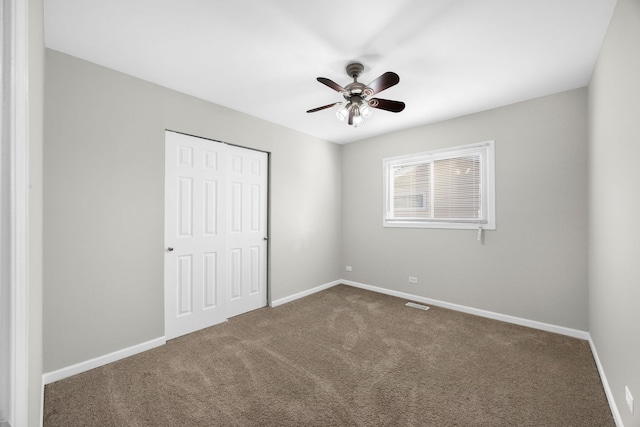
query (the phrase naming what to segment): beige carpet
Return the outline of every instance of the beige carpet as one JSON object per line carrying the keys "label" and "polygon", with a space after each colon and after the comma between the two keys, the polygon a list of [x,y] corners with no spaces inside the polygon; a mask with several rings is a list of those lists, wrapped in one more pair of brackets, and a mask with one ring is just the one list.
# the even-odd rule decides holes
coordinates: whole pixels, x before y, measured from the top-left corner
{"label": "beige carpet", "polygon": [[615,426],[588,342],[434,307],[427,311],[404,307],[405,300],[345,286],[339,286],[273,309],[265,308],[231,319],[227,322],[171,341],[160,348],[45,386],[44,426],[473,426]]}

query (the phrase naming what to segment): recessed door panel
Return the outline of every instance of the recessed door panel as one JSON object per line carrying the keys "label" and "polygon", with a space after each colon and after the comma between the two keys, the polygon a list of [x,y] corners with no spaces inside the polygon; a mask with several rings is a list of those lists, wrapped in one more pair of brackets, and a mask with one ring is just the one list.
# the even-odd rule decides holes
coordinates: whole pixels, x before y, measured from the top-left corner
{"label": "recessed door panel", "polygon": [[258,232],[262,230],[260,230],[261,220],[260,215],[261,217],[261,201],[260,203],[261,191],[259,184],[251,184],[250,189],[250,207],[249,211],[250,215],[250,231],[254,232]]}
{"label": "recessed door panel", "polygon": [[192,306],[193,302],[192,298],[193,290],[193,264],[191,255],[181,256],[177,258],[177,280],[178,302],[177,306],[178,308],[177,315],[182,316],[187,315],[192,313]]}
{"label": "recessed door panel", "polygon": [[203,180],[204,188],[203,201],[204,207],[203,218],[204,222],[203,227],[203,232],[205,236],[214,236],[217,232],[217,205],[218,201],[217,194],[217,181],[213,180]]}
{"label": "recessed door panel", "polygon": [[243,188],[242,183],[234,182],[230,182],[230,201],[229,205],[230,211],[230,233],[241,233],[242,231],[243,202],[242,197],[242,192]]}
{"label": "recessed door panel", "polygon": [[256,176],[260,176],[261,172],[261,163],[259,159],[251,159],[250,162],[251,167],[250,170],[251,174]]}
{"label": "recessed door panel", "polygon": [[242,297],[242,249],[237,248],[230,251],[231,257],[230,275],[231,291],[231,301]]}
{"label": "recessed door panel", "polygon": [[203,307],[206,309],[215,308],[217,303],[217,274],[218,270],[217,259],[217,252],[212,252],[210,253],[205,253],[203,261],[204,271],[204,296]]}
{"label": "recessed door panel", "polygon": [[178,149],[177,164],[180,167],[184,167],[191,168],[193,165],[193,147],[189,146],[182,145],[178,145]]}
{"label": "recessed door panel", "polygon": [[233,173],[237,173],[241,174],[242,172],[242,156],[236,153],[230,155],[231,161],[230,168]]}
{"label": "recessed door panel", "polygon": [[193,233],[193,179],[188,177],[180,177],[177,179],[178,183],[178,223],[178,237],[192,237]]}
{"label": "recessed door panel", "polygon": [[204,150],[204,168],[206,169],[217,170],[218,168],[218,153],[214,151],[208,150]]}
{"label": "recessed door panel", "polygon": [[254,246],[250,248],[250,294],[253,295],[260,292],[261,272],[260,266],[261,264],[261,250],[260,246]]}

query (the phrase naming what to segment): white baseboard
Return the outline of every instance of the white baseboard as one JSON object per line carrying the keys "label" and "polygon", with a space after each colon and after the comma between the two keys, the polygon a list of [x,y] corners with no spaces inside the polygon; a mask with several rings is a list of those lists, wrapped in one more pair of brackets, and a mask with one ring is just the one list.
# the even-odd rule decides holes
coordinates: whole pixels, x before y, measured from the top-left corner
{"label": "white baseboard", "polygon": [[595,345],[590,335],[589,336],[588,341],[590,345],[591,349],[604,389],[613,417],[617,427],[624,427],[624,425],[619,411],[609,384],[602,365],[599,358]]}
{"label": "white baseboard", "polygon": [[107,364],[151,349],[165,344],[166,341],[164,336],[120,350],[79,363],[54,371],[43,374],[43,384],[45,385]]}
{"label": "white baseboard", "polygon": [[338,281],[347,285],[410,300],[479,316],[546,331],[581,339],[588,340],[589,336],[588,332],[560,326],[545,323],[512,316],[456,304],[410,294],[406,293],[346,280]]}
{"label": "white baseboard", "polygon": [[270,306],[273,308],[298,299],[304,297],[308,296],[313,294],[345,282],[341,280],[337,280],[332,282],[321,285],[283,298],[272,301]]}

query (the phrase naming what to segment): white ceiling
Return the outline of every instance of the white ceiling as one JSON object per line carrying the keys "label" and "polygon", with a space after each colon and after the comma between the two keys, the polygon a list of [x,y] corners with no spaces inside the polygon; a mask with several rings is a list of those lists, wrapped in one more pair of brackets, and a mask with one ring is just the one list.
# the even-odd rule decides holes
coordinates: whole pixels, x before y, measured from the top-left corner
{"label": "white ceiling", "polygon": [[[45,0],[45,46],[329,141],[344,143],[534,98],[587,85],[616,0],[341,0]],[[343,71],[348,62],[360,61],[366,66],[360,81],[368,83],[388,70],[400,75],[400,83],[375,96],[406,102],[406,110],[397,114],[377,109],[362,127],[355,128],[337,120],[333,108],[307,115],[306,110],[342,100],[341,95],[316,81],[316,77],[326,77],[344,86],[352,80]]]}

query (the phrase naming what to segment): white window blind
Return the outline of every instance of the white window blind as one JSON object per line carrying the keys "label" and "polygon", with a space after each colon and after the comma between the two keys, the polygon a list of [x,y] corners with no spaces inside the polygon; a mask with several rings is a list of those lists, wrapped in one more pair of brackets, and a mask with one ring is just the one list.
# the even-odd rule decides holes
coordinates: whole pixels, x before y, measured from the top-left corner
{"label": "white window blind", "polygon": [[385,181],[385,210],[384,225],[402,227],[475,228],[481,226],[486,229],[495,229],[493,169],[493,141],[484,143],[399,157],[384,159]]}

